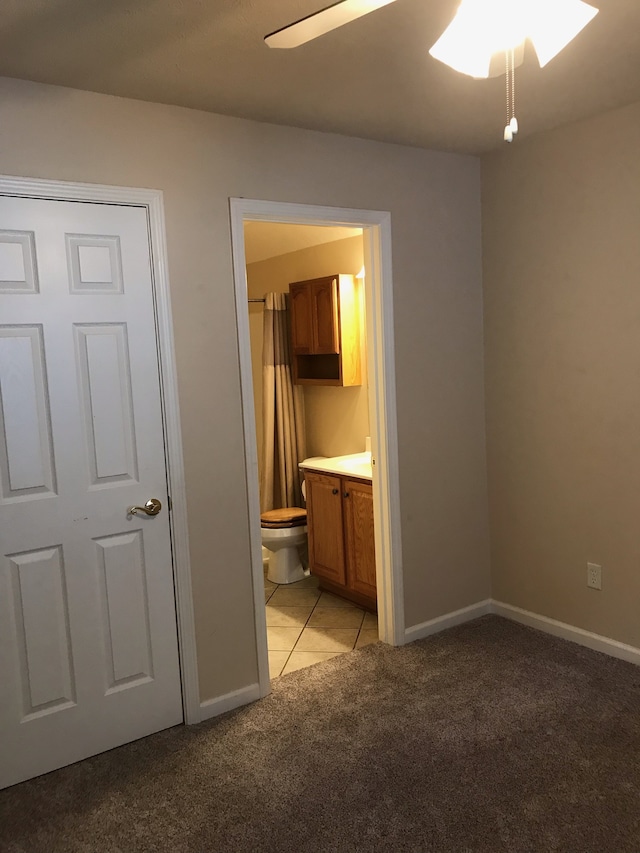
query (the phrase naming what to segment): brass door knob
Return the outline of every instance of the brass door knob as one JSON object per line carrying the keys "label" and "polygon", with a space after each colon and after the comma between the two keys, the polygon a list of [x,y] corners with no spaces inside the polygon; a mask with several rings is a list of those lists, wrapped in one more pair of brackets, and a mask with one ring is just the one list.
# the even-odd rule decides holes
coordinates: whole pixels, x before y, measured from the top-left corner
{"label": "brass door knob", "polygon": [[135,515],[141,513],[151,516],[158,515],[162,508],[161,502],[155,498],[151,498],[142,506],[130,506],[127,511],[129,515]]}

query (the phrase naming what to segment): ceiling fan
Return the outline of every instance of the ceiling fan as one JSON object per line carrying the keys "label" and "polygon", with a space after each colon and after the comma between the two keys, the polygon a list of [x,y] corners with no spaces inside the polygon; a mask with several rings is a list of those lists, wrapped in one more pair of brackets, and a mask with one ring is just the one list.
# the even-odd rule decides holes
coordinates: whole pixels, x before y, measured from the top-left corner
{"label": "ceiling fan", "polygon": [[[460,72],[476,78],[484,78],[507,73],[507,124],[503,137],[510,143],[518,130],[513,100],[515,96],[514,68],[522,62],[524,55],[524,43],[527,38],[532,42],[542,68],[555,56],[592,20],[599,10],[581,0],[461,0],[454,18],[429,51],[433,57]],[[265,41],[270,48],[295,48],[391,3],[396,0],[339,0],[326,7],[267,35]]]}

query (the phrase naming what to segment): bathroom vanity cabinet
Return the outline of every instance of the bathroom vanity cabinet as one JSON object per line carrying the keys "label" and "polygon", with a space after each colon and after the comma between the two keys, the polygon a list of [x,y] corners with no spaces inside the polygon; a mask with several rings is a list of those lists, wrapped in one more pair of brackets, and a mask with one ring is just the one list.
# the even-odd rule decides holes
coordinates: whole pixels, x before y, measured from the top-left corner
{"label": "bathroom vanity cabinet", "polygon": [[294,383],[341,386],[361,385],[361,304],[360,281],[351,275],[337,275],[289,284],[291,327],[291,336]]}
{"label": "bathroom vanity cabinet", "polygon": [[376,586],[373,499],[371,483],[367,480],[306,470],[305,475],[307,498],[309,564],[311,572],[320,579],[320,588],[349,599],[370,610],[376,610]]}

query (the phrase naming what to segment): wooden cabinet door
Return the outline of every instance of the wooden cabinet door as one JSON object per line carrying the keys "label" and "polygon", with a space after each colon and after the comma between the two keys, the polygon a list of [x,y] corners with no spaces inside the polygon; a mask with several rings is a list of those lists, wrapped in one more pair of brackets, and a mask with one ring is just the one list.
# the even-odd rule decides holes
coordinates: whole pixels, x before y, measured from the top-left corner
{"label": "wooden cabinet door", "polygon": [[313,332],[314,338],[312,352],[318,354],[336,354],[340,353],[339,338],[338,305],[337,292],[337,278],[328,278],[324,280],[313,282],[312,289]]}
{"label": "wooden cabinet door", "polygon": [[345,585],[346,581],[341,484],[340,477],[311,472],[305,474],[308,523],[309,561],[311,572],[336,584]]}
{"label": "wooden cabinet door", "polygon": [[291,284],[289,289],[290,295],[290,312],[292,347],[294,354],[309,354],[313,352],[314,340],[313,325],[312,292],[307,282]]}
{"label": "wooden cabinet door", "polygon": [[347,583],[348,587],[375,600],[376,594],[375,545],[374,536],[373,490],[370,484],[359,481],[344,479],[342,483],[347,573]]}

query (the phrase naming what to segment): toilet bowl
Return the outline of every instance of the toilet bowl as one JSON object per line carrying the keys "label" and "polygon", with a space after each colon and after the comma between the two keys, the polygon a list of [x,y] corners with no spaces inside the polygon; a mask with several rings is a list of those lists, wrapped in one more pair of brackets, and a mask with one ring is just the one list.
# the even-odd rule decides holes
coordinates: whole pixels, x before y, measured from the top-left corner
{"label": "toilet bowl", "polygon": [[306,510],[296,507],[268,511],[261,514],[261,532],[262,544],[270,553],[268,563],[267,579],[277,584],[289,584],[300,580],[307,576],[300,558],[299,548],[305,544],[307,539]]}

